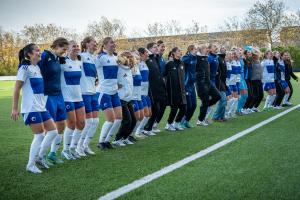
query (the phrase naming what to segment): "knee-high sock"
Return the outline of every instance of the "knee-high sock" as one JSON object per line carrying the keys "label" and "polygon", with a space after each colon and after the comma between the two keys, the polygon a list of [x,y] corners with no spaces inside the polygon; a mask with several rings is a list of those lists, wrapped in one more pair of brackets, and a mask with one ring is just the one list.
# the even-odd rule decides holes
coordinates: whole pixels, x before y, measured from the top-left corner
{"label": "knee-high sock", "polygon": [[240,112],[241,112],[241,110],[245,104],[247,100],[248,94],[243,94],[242,96],[241,94],[239,101],[238,102],[237,111]]}
{"label": "knee-high sock", "polygon": [[36,133],[38,134],[34,134],[34,137],[31,144],[30,149],[29,155],[28,166],[34,165],[35,163],[36,156],[38,155],[41,144],[44,138],[44,137],[43,133]]}
{"label": "knee-high sock", "polygon": [[264,108],[268,108],[270,103],[271,96],[269,95],[268,94],[265,101],[265,105]]}
{"label": "knee-high sock", "polygon": [[147,123],[149,119],[149,117],[144,117],[142,121],[140,123],[137,128],[137,131],[140,132],[144,129],[144,127]]}
{"label": "knee-high sock", "polygon": [[227,116],[228,115],[231,105],[233,102],[234,101],[232,97],[231,99],[230,99],[227,101],[226,110],[225,112]]}
{"label": "knee-high sock", "polygon": [[88,147],[90,142],[94,136],[94,135],[97,130],[99,122],[99,118],[93,118],[93,124],[92,128],[89,129],[87,133],[86,137],[83,144],[84,147]]}
{"label": "knee-high sock", "polygon": [[71,149],[75,149],[77,147],[79,139],[80,139],[82,130],[76,129],[75,129],[73,133],[73,137],[72,138],[70,147]]}
{"label": "knee-high sock", "polygon": [[238,98],[233,98],[233,100],[230,106],[229,113],[234,113],[236,108],[236,106],[238,102]]}
{"label": "knee-high sock", "polygon": [[110,142],[111,139],[113,135],[117,132],[121,125],[121,121],[123,120],[120,119],[115,119],[113,124],[110,129],[105,139],[105,142]]}
{"label": "knee-high sock", "polygon": [[276,95],[272,95],[270,99],[270,100],[269,104],[270,102],[269,107],[271,107],[272,106],[276,97]]}
{"label": "knee-high sock", "polygon": [[67,127],[66,127],[64,131],[63,140],[63,150],[65,151],[69,150],[69,149],[71,142],[74,130]]}
{"label": "knee-high sock", "polygon": [[58,132],[55,128],[55,130],[48,131],[45,136],[42,143],[41,144],[40,150],[39,152],[39,156],[40,158],[45,156],[48,150],[51,145],[51,144],[58,134]]}
{"label": "knee-high sock", "polygon": [[141,121],[137,121],[135,126],[132,132],[134,134],[138,134],[139,133],[138,130],[139,132],[138,128],[141,123]]}
{"label": "knee-high sock", "polygon": [[290,95],[289,93],[286,93],[283,98],[283,104],[286,104],[288,101],[288,99]]}
{"label": "knee-high sock", "polygon": [[99,139],[99,143],[101,143],[105,142],[105,140],[108,134],[114,123],[113,122],[105,121],[102,127]]}
{"label": "knee-high sock", "polygon": [[53,141],[51,145],[51,150],[49,151],[54,152],[56,153],[62,141],[62,134],[58,134]]}
{"label": "knee-high sock", "polygon": [[85,126],[81,133],[81,136],[78,142],[77,147],[78,148],[82,148],[83,146],[84,141],[86,137],[87,133],[89,130],[90,129],[92,128],[93,124],[93,118],[87,118],[85,121]]}

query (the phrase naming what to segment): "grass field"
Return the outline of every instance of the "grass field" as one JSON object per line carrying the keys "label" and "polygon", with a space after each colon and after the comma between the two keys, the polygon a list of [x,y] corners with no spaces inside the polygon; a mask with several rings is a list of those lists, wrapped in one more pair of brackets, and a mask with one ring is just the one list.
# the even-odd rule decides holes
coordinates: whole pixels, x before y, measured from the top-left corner
{"label": "grass field", "polygon": [[[89,157],[55,166],[39,175],[30,174],[25,171],[32,135],[30,129],[24,126],[21,119],[16,123],[10,120],[11,102],[11,97],[13,86],[12,82],[2,82],[0,84],[0,175],[1,179],[0,190],[0,199],[96,199],[109,192],[197,152],[280,112],[274,110],[267,112],[263,112],[237,118],[224,123],[215,123],[208,127],[199,127],[175,134],[163,132],[156,136],[140,141],[134,145],[105,152],[101,152],[95,147],[99,136],[99,128],[91,146],[98,154]],[[177,170],[121,197],[121,199],[300,199],[300,133],[300,110],[298,109],[259,129],[247,136]],[[300,100],[300,86],[298,82],[294,88],[293,104],[298,104]],[[165,124],[165,118],[161,125],[161,129]],[[104,122],[101,114],[100,122]],[[193,122],[197,119],[195,114]]]}

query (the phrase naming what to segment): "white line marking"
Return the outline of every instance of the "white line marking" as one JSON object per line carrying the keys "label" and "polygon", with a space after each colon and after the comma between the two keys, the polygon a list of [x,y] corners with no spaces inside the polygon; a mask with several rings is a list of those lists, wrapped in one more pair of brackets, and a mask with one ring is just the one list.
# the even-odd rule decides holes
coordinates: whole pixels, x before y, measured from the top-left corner
{"label": "white line marking", "polygon": [[263,121],[253,126],[234,135],[215,144],[209,147],[183,159],[175,163],[161,169],[151,174],[141,178],[117,189],[111,192],[110,192],[99,198],[99,200],[110,200],[115,199],[121,196],[154,180],[179,168],[180,168],[189,163],[210,153],[236,140],[244,136],[265,125],[275,120],[300,107],[300,104],[297,105]]}

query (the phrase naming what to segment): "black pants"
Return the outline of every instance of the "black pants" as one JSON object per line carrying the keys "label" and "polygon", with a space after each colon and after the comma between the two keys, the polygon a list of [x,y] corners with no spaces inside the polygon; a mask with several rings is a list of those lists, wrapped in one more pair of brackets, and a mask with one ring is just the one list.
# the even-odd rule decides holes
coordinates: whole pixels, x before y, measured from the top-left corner
{"label": "black pants", "polygon": [[285,81],[287,82],[290,89],[290,94],[288,100],[289,102],[291,97],[292,97],[293,91],[293,87],[290,81],[290,80]]}
{"label": "black pants", "polygon": [[221,98],[221,94],[220,93],[216,88],[216,87],[212,85],[208,88],[203,88],[199,87],[199,96],[201,100],[200,112],[198,118],[199,121],[203,121],[205,118],[207,111],[208,107],[213,105],[217,103]]}
{"label": "black pants", "polygon": [[263,89],[263,85],[261,80],[252,80],[251,83],[252,81],[253,97],[253,105],[252,103],[251,108],[256,107],[254,108],[258,108],[263,98],[264,94]]}
{"label": "black pants", "polygon": [[[169,107],[171,107],[170,112],[168,119],[168,122],[169,124],[173,123],[174,119],[175,119],[175,122],[180,123],[182,119],[186,112],[186,105],[184,104],[182,105],[173,105]],[[174,118],[176,117],[176,119]]]}
{"label": "black pants", "polygon": [[165,109],[166,103],[161,101],[158,101],[154,102],[153,100],[152,105],[151,109],[152,113],[152,114],[148,121],[148,122],[145,126],[144,130],[149,131],[151,131],[154,123],[155,123],[157,119],[161,114],[162,113],[161,109]]}
{"label": "black pants", "polygon": [[131,102],[128,102],[121,100],[122,110],[122,114],[123,118],[122,119],[121,125],[116,135],[115,141],[116,140],[125,139],[130,135],[134,128],[136,124],[136,119],[134,114],[134,110],[132,105]]}
{"label": "black pants", "polygon": [[167,106],[166,102],[161,102],[160,105],[160,109],[157,117],[155,121],[155,122],[159,123],[163,117],[165,111]]}
{"label": "black pants", "polygon": [[249,79],[245,80],[247,85],[248,91],[248,95],[247,99],[243,108],[245,109],[250,108],[252,108],[254,98],[253,89],[252,83],[251,80],[247,80]]}
{"label": "black pants", "polygon": [[276,91],[276,95],[273,105],[276,106],[280,106],[281,103],[285,94],[284,90],[282,86],[279,81],[275,81]]}

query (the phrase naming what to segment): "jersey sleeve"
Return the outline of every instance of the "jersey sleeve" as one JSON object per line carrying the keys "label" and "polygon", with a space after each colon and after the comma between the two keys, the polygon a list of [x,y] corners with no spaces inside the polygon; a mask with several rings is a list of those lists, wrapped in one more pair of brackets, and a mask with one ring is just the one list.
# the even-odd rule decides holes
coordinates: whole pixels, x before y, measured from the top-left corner
{"label": "jersey sleeve", "polygon": [[16,79],[17,80],[24,82],[25,82],[25,81],[27,77],[27,71],[28,67],[27,65],[23,65],[19,68]]}

